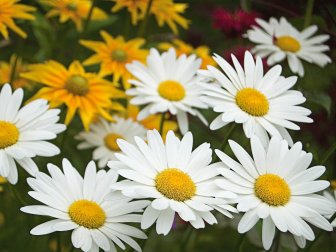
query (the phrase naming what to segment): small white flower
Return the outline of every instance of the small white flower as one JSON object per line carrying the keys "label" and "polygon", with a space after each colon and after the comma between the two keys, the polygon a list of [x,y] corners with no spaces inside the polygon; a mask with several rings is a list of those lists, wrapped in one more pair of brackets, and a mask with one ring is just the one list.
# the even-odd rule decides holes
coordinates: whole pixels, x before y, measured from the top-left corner
{"label": "small white flower", "polygon": [[327,63],[331,63],[331,59],[323,52],[330,50],[328,46],[322,43],[329,39],[329,35],[320,35],[312,37],[312,36],[318,29],[316,25],[310,26],[300,32],[286,20],[283,16],[279,21],[274,18],[270,18],[269,23],[261,19],[256,19],[256,21],[260,27],[254,26],[253,29],[247,31],[246,37],[251,41],[259,45],[252,49],[252,52],[261,57],[268,57],[267,62],[268,65],[273,65],[278,62],[282,62],[286,57],[290,68],[293,73],[297,73],[302,77],[304,74],[304,69],[301,60],[316,64],[321,67],[324,67]]}
{"label": "small white flower", "polygon": [[184,55],[176,57],[175,49],[172,48],[167,52],[160,55],[158,51],[152,48],[147,59],[147,66],[137,61],[127,65],[127,69],[139,80],[133,80],[129,81],[136,87],[131,89],[127,90],[127,94],[135,97],[131,99],[131,104],[138,105],[146,105],[138,115],[138,120],[142,120],[152,114],[169,112],[177,117],[179,127],[182,133],[187,132],[189,127],[188,122],[187,113],[198,117],[206,124],[206,120],[196,108],[206,109],[207,105],[199,99],[204,89],[198,83],[197,71],[200,67],[201,63],[201,59],[196,59],[195,55],[188,56]]}
{"label": "small white flower", "polygon": [[101,170],[97,172],[95,163],[91,161],[86,168],[84,179],[70,163],[67,159],[63,159],[63,169],[64,173],[56,166],[48,163],[48,170],[51,176],[40,172],[36,174],[36,178],[27,178],[28,183],[33,190],[29,192],[30,196],[44,204],[45,205],[34,205],[21,208],[22,211],[30,214],[48,216],[56,218],[39,225],[31,230],[31,234],[36,235],[43,235],[55,232],[73,230],[71,237],[72,243],[75,248],[79,248],[84,251],[97,252],[101,248],[105,251],[117,251],[115,244],[120,248],[125,249],[124,242],[137,251],[141,251],[140,246],[131,237],[142,239],[148,238],[143,232],[136,228],[122,223],[139,223],[142,215],[133,213],[142,211],[143,207],[148,206],[148,201],[142,201],[130,202],[131,199],[125,197],[118,192],[109,190],[110,186],[117,181],[118,174],[111,170],[108,172]]}
{"label": "small white flower", "polygon": [[317,227],[328,231],[332,231],[332,226],[322,215],[333,214],[336,210],[336,206],[323,196],[316,194],[329,186],[329,181],[317,180],[325,171],[325,166],[316,166],[308,168],[312,160],[312,154],[303,151],[301,142],[296,142],[290,150],[286,141],[276,137],[271,139],[267,148],[264,148],[258,137],[253,136],[251,140],[252,157],[239,145],[235,142],[230,140],[229,143],[232,150],[239,162],[235,161],[221,151],[216,150],[216,153],[221,160],[226,165],[218,170],[225,179],[217,179],[215,183],[225,191],[231,191],[238,194],[237,205],[238,211],[245,212],[238,226],[238,232],[243,233],[247,232],[257,223],[259,219],[262,219],[262,239],[263,245],[266,250],[270,249],[274,236],[276,227],[282,232],[289,232],[293,234],[296,241],[300,247],[304,247],[306,239],[312,241],[315,237],[314,232],[307,222]]}
{"label": "small white flower", "polygon": [[124,139],[130,142],[134,142],[134,136],[138,136],[144,139],[147,131],[144,127],[130,118],[126,119],[115,116],[115,122],[110,123],[103,119],[101,119],[98,123],[90,125],[90,132],[84,131],[80,133],[76,136],[76,140],[84,141],[78,145],[78,149],[83,149],[96,148],[93,152],[93,159],[98,161],[98,166],[102,168],[106,167],[108,160],[116,160],[115,153],[120,152],[120,148],[117,144],[117,139]]}
{"label": "small white flower", "polygon": [[314,121],[306,116],[310,115],[311,111],[298,105],[305,102],[305,98],[300,91],[289,90],[297,82],[297,77],[293,76],[286,78],[280,75],[282,70],[281,65],[276,65],[264,74],[261,58],[257,57],[255,62],[250,52],[246,51],[244,61],[244,69],[233,54],[232,57],[235,69],[226,61],[217,54],[214,58],[224,73],[209,65],[207,70],[200,71],[201,76],[212,77],[217,81],[214,83],[204,83],[205,90],[203,100],[213,107],[213,111],[221,113],[210,125],[210,129],[215,130],[220,128],[231,122],[243,124],[243,128],[246,136],[250,138],[253,134],[257,134],[262,140],[265,145],[268,140],[267,132],[272,136],[276,136],[284,138],[291,144],[293,143],[287,129],[296,130],[300,130],[299,126],[292,122],[304,122],[308,123]]}
{"label": "small white flower", "polygon": [[204,228],[206,223],[213,224],[218,222],[211,211],[216,210],[231,218],[233,216],[228,211],[237,212],[229,203],[237,196],[234,193],[222,191],[215,185],[214,181],[217,177],[218,173],[217,169],[219,163],[210,164],[212,159],[212,151],[209,143],[204,143],[192,152],[193,139],[192,135],[189,131],[180,141],[174,134],[172,130],[167,133],[165,145],[158,131],[154,130],[147,133],[148,144],[138,137],[135,137],[136,146],[123,140],[117,140],[122,152],[115,155],[119,161],[112,161],[107,164],[112,169],[116,169],[120,175],[127,179],[116,184],[113,188],[121,190],[124,195],[134,198],[149,198],[153,199],[150,205],[145,209],[140,226],[145,229],[151,226],[156,222],[156,230],[158,234],[168,234],[172,227],[175,214],[176,213],[185,221],[190,223],[194,228]]}
{"label": "small white flower", "polygon": [[38,156],[51,157],[60,153],[60,149],[46,140],[56,139],[57,134],[65,130],[65,125],[61,124],[57,124],[59,117],[60,110],[56,109],[52,109],[48,110],[49,107],[46,100],[36,100],[26,105],[20,109],[23,98],[23,89],[18,89],[13,92],[9,84],[5,84],[0,91],[0,176],[5,177],[12,184],[16,184],[18,180],[18,174],[16,162],[26,170],[31,176],[35,176],[38,169],[32,158]]}

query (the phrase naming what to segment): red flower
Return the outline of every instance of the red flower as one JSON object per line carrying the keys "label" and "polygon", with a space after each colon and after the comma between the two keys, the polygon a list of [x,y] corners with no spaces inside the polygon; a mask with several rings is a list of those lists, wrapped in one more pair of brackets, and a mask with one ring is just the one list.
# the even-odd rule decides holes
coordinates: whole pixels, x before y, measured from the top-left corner
{"label": "red flower", "polygon": [[223,32],[228,35],[236,35],[234,36],[240,35],[246,31],[251,26],[256,24],[255,19],[260,16],[258,13],[254,12],[248,12],[241,10],[236,10],[235,12],[231,12],[226,10],[222,8],[218,8],[214,10],[213,15],[213,24],[214,28],[220,29]]}

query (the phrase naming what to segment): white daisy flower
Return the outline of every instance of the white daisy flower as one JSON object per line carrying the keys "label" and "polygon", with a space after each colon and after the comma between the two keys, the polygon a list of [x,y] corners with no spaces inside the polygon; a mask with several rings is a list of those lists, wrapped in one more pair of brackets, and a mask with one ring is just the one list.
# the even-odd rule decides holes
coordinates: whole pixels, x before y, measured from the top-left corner
{"label": "white daisy flower", "polygon": [[274,18],[270,18],[269,23],[261,19],[256,19],[256,21],[261,27],[253,26],[253,29],[247,31],[246,37],[251,41],[257,44],[252,50],[253,53],[262,57],[268,57],[267,61],[268,65],[273,65],[278,62],[282,62],[286,57],[290,68],[293,73],[297,73],[302,77],[304,74],[304,69],[301,60],[316,64],[323,68],[326,64],[331,63],[331,59],[323,52],[329,51],[329,46],[322,44],[329,39],[329,35],[320,35],[312,37],[313,34],[317,31],[318,27],[315,25],[308,27],[301,32],[289,23],[283,16],[279,21]]}
{"label": "white daisy flower", "polygon": [[[326,198],[330,200],[336,209],[336,191],[334,188],[333,190],[332,189],[333,193],[333,194],[327,191],[324,191],[323,194]],[[333,220],[332,220],[331,224],[335,229],[336,227],[336,219],[335,219]],[[331,215],[330,215],[325,216],[329,219],[333,216]]]}
{"label": "white daisy flower", "polygon": [[321,215],[332,214],[336,211],[336,207],[329,200],[322,196],[315,194],[329,186],[329,182],[322,180],[314,180],[321,176],[325,171],[325,166],[316,166],[308,168],[312,160],[312,154],[303,151],[301,142],[297,142],[289,149],[286,141],[276,137],[271,139],[267,148],[264,148],[258,137],[254,136],[251,139],[252,158],[240,145],[230,139],[229,143],[232,150],[239,162],[235,161],[219,150],[215,151],[224,164],[224,168],[219,168],[219,171],[225,179],[219,179],[214,182],[226,192],[228,190],[238,194],[237,205],[238,211],[245,213],[238,225],[238,232],[243,233],[247,232],[257,223],[259,219],[262,219],[262,240],[264,248],[268,250],[271,246],[274,236],[276,228],[283,232],[289,232],[293,234],[296,241],[301,247],[305,245],[305,240],[314,240],[315,237],[313,231],[307,222],[317,227],[328,231],[332,231],[332,225]]}
{"label": "white daisy flower", "polygon": [[57,124],[59,117],[60,110],[56,109],[52,109],[48,110],[49,107],[46,100],[36,100],[26,105],[20,109],[23,98],[23,89],[17,89],[13,93],[10,84],[5,84],[0,91],[0,176],[4,177],[12,184],[16,184],[18,180],[18,174],[16,162],[21,166],[33,177],[38,169],[32,158],[38,156],[50,157],[60,154],[59,148],[53,144],[46,141],[48,140],[55,139],[59,133],[65,130],[65,125],[61,124]]}
{"label": "white daisy flower", "polygon": [[207,124],[206,120],[196,108],[206,109],[208,106],[200,100],[203,89],[198,83],[197,71],[200,67],[201,63],[201,59],[196,59],[195,55],[188,56],[184,55],[176,57],[175,49],[171,48],[168,52],[164,52],[161,56],[157,50],[152,48],[147,59],[147,66],[137,61],[127,65],[128,71],[139,80],[133,80],[129,81],[136,87],[131,89],[127,90],[127,94],[135,97],[131,99],[131,104],[138,105],[146,105],[138,115],[139,122],[152,114],[169,112],[177,117],[179,127],[182,133],[188,132],[188,122],[187,113],[200,118],[203,123]]}
{"label": "white daisy flower", "polygon": [[298,106],[306,100],[302,93],[298,91],[289,90],[297,82],[297,77],[293,76],[286,78],[280,75],[282,70],[281,65],[277,65],[272,68],[264,75],[262,62],[260,57],[257,57],[255,62],[250,52],[246,51],[244,61],[244,70],[234,55],[232,57],[235,69],[219,55],[215,55],[214,59],[225,73],[223,73],[213,66],[208,66],[208,70],[201,71],[200,74],[207,77],[212,76],[218,84],[214,83],[203,83],[206,90],[202,99],[210,105],[215,112],[222,113],[210,124],[210,129],[215,130],[220,128],[231,122],[242,123],[245,134],[249,139],[255,133],[263,140],[264,144],[268,141],[267,132],[271,135],[284,138],[291,144],[293,143],[287,129],[296,130],[300,130],[299,126],[291,121],[311,123],[313,120],[307,116],[311,114],[311,110]]}
{"label": "white daisy flower", "polygon": [[140,247],[132,237],[142,239],[147,239],[146,235],[136,228],[123,223],[139,223],[142,215],[133,213],[142,211],[143,207],[148,205],[148,201],[142,201],[130,202],[131,199],[125,197],[119,192],[108,190],[111,185],[116,182],[118,177],[117,173],[111,170],[108,172],[101,170],[97,172],[95,163],[92,160],[86,167],[84,179],[70,163],[67,159],[63,159],[63,168],[64,173],[56,165],[48,164],[48,170],[51,176],[40,172],[36,174],[36,178],[27,178],[28,183],[33,190],[27,193],[33,198],[44,204],[21,207],[21,211],[31,214],[47,216],[55,218],[37,226],[31,230],[31,234],[36,235],[44,235],[59,231],[66,231],[73,230],[71,237],[72,243],[75,248],[79,248],[83,251],[98,252],[100,248],[106,251],[117,251],[115,245],[125,250],[124,242],[137,251],[141,251]]}
{"label": "white daisy flower", "polygon": [[126,196],[134,198],[149,198],[153,199],[150,205],[145,209],[141,223],[141,228],[145,229],[151,226],[156,222],[156,230],[158,234],[168,234],[172,227],[175,214],[176,213],[185,221],[190,223],[194,228],[204,228],[205,222],[211,224],[218,223],[211,211],[216,210],[231,218],[232,216],[229,211],[236,212],[235,208],[228,204],[237,196],[233,193],[223,191],[219,192],[219,188],[213,183],[218,173],[217,168],[220,163],[210,164],[212,159],[212,151],[209,143],[204,143],[192,152],[193,139],[192,135],[189,131],[180,141],[174,134],[173,131],[169,131],[166,137],[166,142],[164,143],[158,131],[152,130],[147,133],[148,144],[138,137],[135,137],[136,146],[123,140],[117,140],[122,152],[115,155],[119,161],[112,161],[107,164],[112,169],[116,169],[120,175],[127,179],[116,184],[113,188],[120,190]]}
{"label": "white daisy flower", "polygon": [[147,131],[141,124],[135,122],[130,118],[126,119],[116,116],[114,116],[115,122],[110,123],[103,119],[101,119],[97,124],[91,124],[89,132],[85,131],[78,134],[75,138],[83,142],[78,145],[78,149],[83,149],[96,148],[93,152],[93,159],[98,161],[98,166],[102,168],[106,167],[108,160],[116,160],[115,153],[121,152],[116,140],[119,139],[124,139],[129,142],[134,142],[134,136],[138,136],[144,139]]}

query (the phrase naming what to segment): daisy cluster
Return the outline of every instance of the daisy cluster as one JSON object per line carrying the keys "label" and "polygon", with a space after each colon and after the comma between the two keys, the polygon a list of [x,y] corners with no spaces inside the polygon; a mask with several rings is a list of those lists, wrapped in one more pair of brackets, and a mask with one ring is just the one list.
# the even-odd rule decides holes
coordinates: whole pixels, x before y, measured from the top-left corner
{"label": "daisy cluster", "polygon": [[[60,232],[71,231],[71,247],[89,252],[125,250],[127,246],[136,251],[144,249],[145,240],[153,233],[165,236],[175,231],[174,224],[181,220],[193,230],[216,224],[222,219],[239,218],[237,229],[240,234],[250,232],[260,224],[262,247],[269,251],[281,233],[288,233],[300,248],[304,248],[307,242],[316,240],[313,228],[331,232],[335,226],[336,198],[326,190],[331,184],[322,178],[326,171],[326,166],[313,163],[313,154],[304,150],[303,143],[292,138],[291,131],[299,131],[301,123],[313,123],[310,110],[303,105],[306,99],[302,91],[294,88],[298,78],[304,76],[303,60],[323,67],[332,61],[326,53],[330,49],[325,43],[330,35],[313,35],[318,29],[314,25],[299,31],[284,18],[265,20],[241,11],[230,14],[221,9],[216,14],[216,27],[228,31],[223,21],[230,19],[233,33],[245,31],[244,37],[257,45],[240,51],[239,55],[231,54],[224,58],[216,53],[211,58],[209,47],[202,45],[194,47],[178,39],[161,43],[146,49],[146,40],[140,37],[126,40],[121,36],[114,36],[103,30],[99,31],[103,41],[82,39],[77,42],[95,53],[82,62],[73,58],[68,67],[55,60],[26,65],[17,57],[12,57],[11,62],[0,65],[0,123],[0,178],[15,186],[19,181],[18,165],[28,173],[29,196],[37,203],[20,207],[22,212],[32,215],[45,216],[49,219],[31,229],[30,233],[37,236]],[[141,1],[114,0],[113,13],[125,8],[131,13],[131,23],[135,25],[142,20],[145,27],[149,17],[154,15],[159,26],[166,24],[176,34],[178,25],[187,29],[189,22],[181,16],[187,8],[187,4],[178,4],[171,0]],[[104,20],[108,18],[107,13],[94,5],[95,1],[77,0],[41,0],[40,4],[48,8],[47,17],[59,16],[61,23],[72,19],[78,31],[85,30],[90,20]],[[7,40],[9,28],[25,38],[25,33],[14,24],[13,18],[34,19],[32,14],[36,9],[13,0],[5,1],[0,0],[0,32]],[[66,158],[69,139],[77,141],[77,156],[70,161]],[[83,170],[74,160],[85,158],[83,153],[90,153],[90,161]],[[42,84],[29,98],[22,88],[31,87],[32,83]],[[231,130],[240,130],[243,140],[240,144],[232,139]],[[285,76],[281,62],[286,59],[291,72],[300,75]],[[211,141],[214,137],[224,139],[222,149],[216,149]],[[232,128],[223,136],[214,132],[228,126]],[[99,72],[88,71],[85,66],[99,65]],[[42,158],[48,159],[47,170],[39,163]],[[196,137],[201,135],[204,140],[195,148]],[[49,162],[50,158],[58,155],[60,159]],[[11,11],[18,12],[12,17],[8,16]],[[211,113],[216,116],[209,121]],[[193,123],[199,125],[195,131]],[[6,15],[5,23],[1,15]]]}

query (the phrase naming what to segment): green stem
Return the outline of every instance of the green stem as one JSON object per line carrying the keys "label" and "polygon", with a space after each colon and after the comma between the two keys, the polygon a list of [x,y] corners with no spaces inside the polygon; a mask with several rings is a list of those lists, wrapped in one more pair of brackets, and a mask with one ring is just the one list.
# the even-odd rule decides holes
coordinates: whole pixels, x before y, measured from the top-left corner
{"label": "green stem", "polygon": [[[311,251],[309,250],[313,247],[323,234],[325,232],[321,231],[317,234],[317,235],[315,239],[316,240],[314,240],[303,250],[299,250],[305,252]],[[336,217],[336,211],[329,220],[330,223],[334,221]]]}
{"label": "green stem", "polygon": [[235,252],[239,252],[243,251],[243,246],[245,238],[247,233],[242,233],[244,234],[240,234],[238,238],[237,243],[235,247],[235,251],[234,249]]}
{"label": "green stem", "polygon": [[62,248],[61,243],[61,232],[58,232],[57,235],[57,252],[61,252],[62,251],[61,246]]}
{"label": "green stem", "polygon": [[9,82],[12,86],[13,84],[13,82],[15,79],[16,70],[18,61],[18,56],[15,55],[14,57],[15,57],[14,61],[11,71],[11,73]]}
{"label": "green stem", "polygon": [[162,113],[161,117],[160,124],[159,132],[162,137],[164,124],[165,118],[165,113]]}
{"label": "green stem", "polygon": [[191,225],[189,225],[186,231],[186,234],[181,244],[180,248],[180,252],[183,252],[188,251],[186,249],[189,243],[191,236],[193,232],[193,229]]}
{"label": "green stem", "polygon": [[27,205],[27,201],[26,203],[25,201],[21,196],[19,192],[17,192],[17,190],[15,186],[8,183],[10,190],[12,193],[15,199],[17,199],[19,203],[23,206]]}
{"label": "green stem", "polygon": [[314,0],[307,0],[306,10],[305,14],[304,23],[304,28],[308,27],[311,22],[311,20],[313,12],[314,4]]}
{"label": "green stem", "polygon": [[96,4],[96,0],[92,0],[92,4],[89,11],[88,15],[85,22],[83,33],[86,33],[87,30],[92,16],[94,8]]}
{"label": "green stem", "polygon": [[322,160],[321,163],[321,165],[324,165],[326,162],[332,155],[336,150],[336,142],[331,146],[330,147],[327,151],[326,151],[321,160]]}
{"label": "green stem", "polygon": [[281,233],[280,231],[277,231],[275,239],[274,252],[278,252],[280,247],[280,243]]}
{"label": "green stem", "polygon": [[149,0],[147,5],[144,18],[143,22],[142,22],[138,32],[138,37],[143,37],[145,34],[145,30],[146,32],[147,25],[150,15],[150,11],[153,1],[154,0]]}
{"label": "green stem", "polygon": [[[223,140],[222,144],[219,149],[220,151],[221,149],[224,153],[224,150],[228,142],[228,140],[234,131],[236,124],[237,123],[232,123],[231,127],[230,127],[225,136]],[[219,158],[218,158],[217,154],[216,157],[215,157],[213,162],[217,162]]]}

